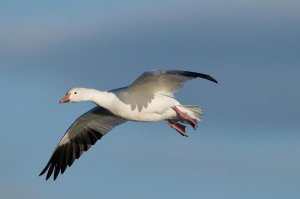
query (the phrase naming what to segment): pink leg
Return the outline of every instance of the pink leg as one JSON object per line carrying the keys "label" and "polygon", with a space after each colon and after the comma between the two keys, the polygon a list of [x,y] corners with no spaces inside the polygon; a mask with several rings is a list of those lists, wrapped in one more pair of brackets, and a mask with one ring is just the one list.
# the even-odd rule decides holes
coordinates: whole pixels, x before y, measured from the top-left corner
{"label": "pink leg", "polygon": [[193,119],[189,116],[188,115],[188,114],[181,111],[175,106],[172,107],[172,108],[176,113],[179,119],[181,119],[185,121],[189,124],[195,129],[196,129],[197,125],[197,121]]}
{"label": "pink leg", "polygon": [[171,120],[167,120],[167,121],[170,126],[170,127],[174,129],[178,132],[183,136],[188,137],[185,131],[185,126],[179,123],[175,123],[177,122]]}

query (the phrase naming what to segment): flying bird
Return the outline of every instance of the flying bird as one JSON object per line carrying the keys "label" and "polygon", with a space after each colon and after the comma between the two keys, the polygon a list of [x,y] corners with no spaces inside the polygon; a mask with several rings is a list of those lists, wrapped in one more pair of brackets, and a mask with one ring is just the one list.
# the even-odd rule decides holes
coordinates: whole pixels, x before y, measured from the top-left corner
{"label": "flying bird", "polygon": [[89,101],[95,103],[97,106],[80,116],[69,128],[59,142],[45,167],[40,174],[40,176],[47,172],[46,179],[47,181],[52,174],[55,181],[59,173],[63,174],[68,166],[70,167],[73,163],[78,158],[108,132],[113,128],[127,121],[139,121],[146,122],[165,121],[182,136],[187,136],[185,123],[196,129],[202,115],[202,111],[200,107],[196,105],[182,105],[179,101],[175,99],[174,94],[186,81],[197,78],[202,78],[213,82],[218,83],[214,78],[206,74],[188,71],[168,70],[166,71],[155,71],[145,72],[132,83],[128,86],[108,91],[102,91],[86,88],[73,88],[67,91],[66,95],[60,100],[60,103]]}

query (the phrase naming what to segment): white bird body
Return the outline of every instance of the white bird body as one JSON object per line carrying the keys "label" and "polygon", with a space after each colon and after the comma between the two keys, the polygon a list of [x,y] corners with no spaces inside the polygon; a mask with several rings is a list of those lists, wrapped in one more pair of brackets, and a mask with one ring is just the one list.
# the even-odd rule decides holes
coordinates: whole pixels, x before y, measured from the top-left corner
{"label": "white bird body", "polygon": [[72,165],[74,161],[80,157],[82,153],[90,148],[98,140],[113,128],[127,121],[152,122],[166,120],[169,125],[183,136],[187,136],[184,125],[178,122],[191,125],[195,129],[202,116],[202,109],[196,105],[181,105],[175,98],[173,94],[188,80],[200,77],[211,81],[217,83],[215,79],[208,75],[204,74],[186,71],[179,71],[171,70],[169,71],[159,71],[145,72],[140,76],[129,86],[109,91],[99,91],[94,89],[84,88],[72,88],[67,93],[60,101],[60,103],[89,101],[95,103],[97,106],[80,116],[69,128],[58,144],[44,169],[39,175],[43,175],[48,170],[46,180],[53,174],[55,180],[59,173],[63,173],[67,167]]}
{"label": "white bird body", "polygon": [[[151,122],[169,119],[172,119],[176,117],[176,113],[171,109],[172,106],[180,104],[175,98],[159,94],[155,94],[153,99],[146,107],[142,107],[142,109],[134,108],[129,104],[126,104],[119,99],[122,98],[127,97],[128,93],[119,91],[117,92],[105,92],[104,94],[106,99],[109,99],[110,103],[106,108],[114,114],[131,121]],[[99,94],[99,97],[95,99],[95,103],[101,106],[102,102],[102,98]]]}
{"label": "white bird body", "polygon": [[153,95],[153,99],[144,107],[138,110],[138,107],[132,108],[132,105],[124,103],[121,99],[126,99],[130,98],[130,93],[126,92],[127,87],[123,87],[125,88],[115,89],[111,91],[99,91],[94,89],[82,88],[73,88],[86,92],[85,94],[89,96],[93,96],[88,100],[112,112],[113,114],[123,118],[129,121],[152,122],[170,119],[176,119],[177,115],[175,111],[171,108],[174,106],[178,106],[181,111],[185,112],[191,116],[191,118],[199,121],[200,119],[190,110],[181,105],[173,96],[169,96],[162,94],[158,93]]}

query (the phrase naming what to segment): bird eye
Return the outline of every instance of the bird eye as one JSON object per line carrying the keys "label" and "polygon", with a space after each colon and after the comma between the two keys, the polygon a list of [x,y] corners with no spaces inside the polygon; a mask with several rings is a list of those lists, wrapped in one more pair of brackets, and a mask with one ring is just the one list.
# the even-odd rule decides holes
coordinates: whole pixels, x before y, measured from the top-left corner
{"label": "bird eye", "polygon": [[74,92],[74,94],[77,94],[77,92]]}

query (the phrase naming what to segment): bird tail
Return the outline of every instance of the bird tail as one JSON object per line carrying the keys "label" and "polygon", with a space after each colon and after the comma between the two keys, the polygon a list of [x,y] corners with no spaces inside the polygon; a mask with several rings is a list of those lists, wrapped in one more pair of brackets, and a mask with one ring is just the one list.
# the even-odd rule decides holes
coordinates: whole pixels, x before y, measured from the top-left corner
{"label": "bird tail", "polygon": [[178,108],[184,112],[188,112],[186,113],[192,118],[198,121],[199,123],[202,119],[202,114],[203,116],[202,108],[200,106],[194,105],[177,105]]}

